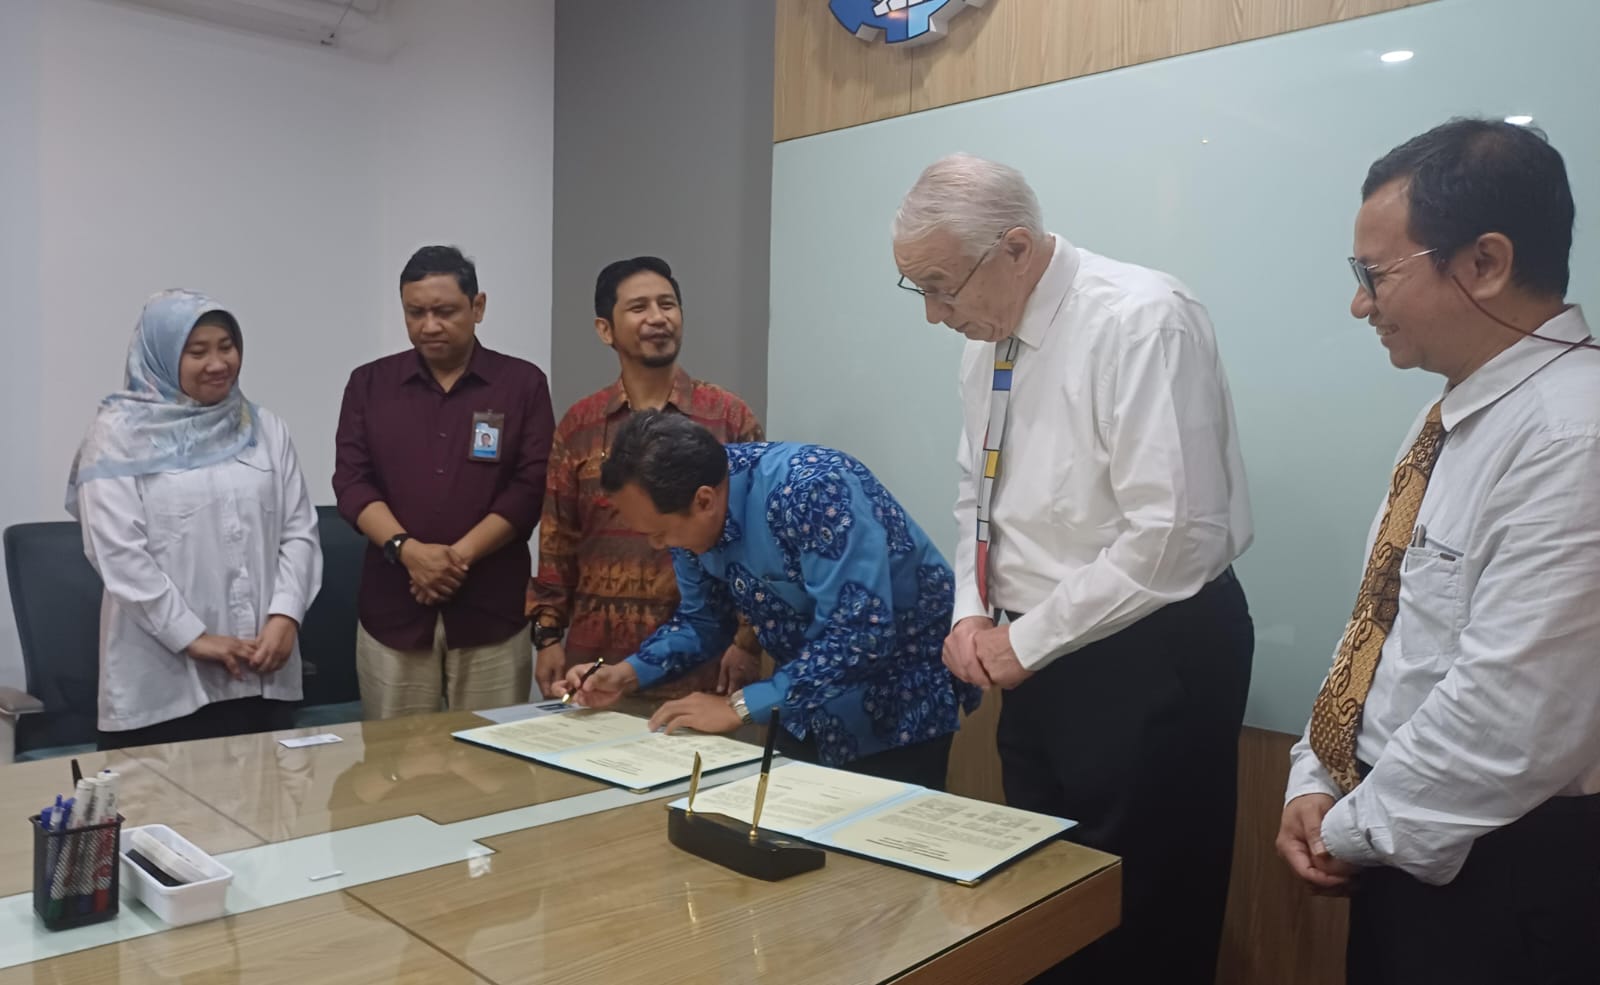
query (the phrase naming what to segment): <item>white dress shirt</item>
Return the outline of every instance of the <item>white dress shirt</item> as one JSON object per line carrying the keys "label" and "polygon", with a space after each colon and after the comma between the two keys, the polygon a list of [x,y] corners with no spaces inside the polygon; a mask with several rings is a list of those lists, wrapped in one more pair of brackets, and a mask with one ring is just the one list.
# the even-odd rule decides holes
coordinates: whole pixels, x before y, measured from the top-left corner
{"label": "white dress shirt", "polygon": [[[1055,236],[1052,261],[1030,297],[1015,335],[1023,344],[1015,366],[991,514],[990,601],[995,608],[1026,613],[1011,626],[1011,643],[1023,667],[1036,670],[1065,654],[1112,635],[1168,604],[1191,598],[1247,549],[1252,537],[1248,495],[1229,392],[1209,317],[1181,283],[1164,273],[1098,256]],[[970,342],[963,355],[960,383],[965,419],[960,443],[955,620],[984,613],[975,572],[976,506],[992,391],[995,344]]]}
{"label": "white dress shirt", "polygon": [[322,563],[316,515],[285,426],[274,414],[260,409],[256,443],[229,461],[208,467],[134,477],[96,479],[81,485],[79,503],[86,555],[103,580],[98,725],[107,732],[138,728],[188,715],[209,703],[254,696],[293,701],[303,697],[298,640],[290,659],[276,672],[233,679],[222,664],[188,658],[182,651],[203,633],[255,639],[270,615],[281,614],[300,622],[320,587]]}
{"label": "white dress shirt", "polygon": [[[1600,353],[1523,338],[1445,394],[1441,409],[1446,437],[1424,496],[1412,542],[1402,562],[1398,614],[1383,647],[1358,734],[1357,754],[1373,771],[1324,818],[1323,841],[1336,857],[1355,864],[1395,866],[1430,884],[1446,884],[1457,875],[1477,838],[1513,822],[1552,796],[1600,793]],[[1308,793],[1340,794],[1304,738],[1294,748],[1286,801]],[[1590,335],[1581,312],[1574,306],[1539,329],[1541,335],[1574,342]],[[1403,457],[1423,424],[1425,407],[1400,447]],[[1366,542],[1370,554],[1383,503]]]}

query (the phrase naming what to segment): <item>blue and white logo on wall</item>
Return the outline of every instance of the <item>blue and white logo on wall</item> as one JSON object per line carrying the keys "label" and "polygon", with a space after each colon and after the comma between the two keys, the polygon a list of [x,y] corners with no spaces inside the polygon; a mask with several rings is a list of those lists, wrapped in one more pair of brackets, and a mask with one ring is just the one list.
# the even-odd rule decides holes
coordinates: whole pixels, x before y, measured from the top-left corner
{"label": "blue and white logo on wall", "polygon": [[865,41],[876,41],[881,36],[890,44],[922,44],[944,36],[952,19],[967,7],[982,7],[987,0],[830,0],[829,7],[834,17],[846,30]]}

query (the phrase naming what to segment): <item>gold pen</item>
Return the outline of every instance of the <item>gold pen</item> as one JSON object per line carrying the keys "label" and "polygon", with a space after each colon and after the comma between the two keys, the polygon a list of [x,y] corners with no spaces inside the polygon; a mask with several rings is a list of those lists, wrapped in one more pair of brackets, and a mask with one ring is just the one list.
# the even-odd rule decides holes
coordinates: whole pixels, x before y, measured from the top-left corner
{"label": "gold pen", "polygon": [[758,840],[758,828],[766,794],[776,738],[779,727],[779,710],[775,706],[771,712],[758,785],[754,810],[748,839],[753,843]]}
{"label": "gold pen", "polygon": [[691,775],[685,814],[692,816],[694,812],[694,802],[700,779],[702,767],[701,755],[698,751],[694,753],[693,767]]}
{"label": "gold pen", "polygon": [[595,662],[583,675],[575,688],[571,690],[561,698],[561,703],[565,705],[570,703],[577,692],[581,690],[588,681],[605,663],[605,659],[601,656]]}

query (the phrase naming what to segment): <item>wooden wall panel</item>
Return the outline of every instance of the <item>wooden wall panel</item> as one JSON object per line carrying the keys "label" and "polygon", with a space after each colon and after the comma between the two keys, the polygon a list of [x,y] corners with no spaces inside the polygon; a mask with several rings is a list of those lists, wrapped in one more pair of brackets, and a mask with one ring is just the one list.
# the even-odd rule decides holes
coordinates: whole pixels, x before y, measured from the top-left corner
{"label": "wooden wall panel", "polygon": [[1430,0],[992,0],[953,19],[950,36],[928,45],[907,47],[865,43],[848,35],[833,19],[824,0],[774,0],[777,4],[775,88],[775,139],[780,141],[1201,50],[1418,4]]}
{"label": "wooden wall panel", "polygon": [[1288,772],[1288,751],[1298,737],[1246,727],[1241,734],[1239,776],[1239,807],[1229,899],[1216,982],[1220,985],[1343,985],[1348,904],[1342,899],[1312,896],[1276,854],[1275,844]]}
{"label": "wooden wall panel", "polygon": [[971,716],[966,716],[953,743],[947,777],[948,788],[952,793],[997,803],[1005,803],[1000,771],[1000,762],[996,742],[996,729],[1002,697],[1002,691],[988,690],[979,708]]}
{"label": "wooden wall panel", "polygon": [[845,32],[829,13],[826,0],[773,0],[778,4],[775,46],[774,141],[778,141],[910,113],[910,61],[902,53],[882,44],[867,44]]}

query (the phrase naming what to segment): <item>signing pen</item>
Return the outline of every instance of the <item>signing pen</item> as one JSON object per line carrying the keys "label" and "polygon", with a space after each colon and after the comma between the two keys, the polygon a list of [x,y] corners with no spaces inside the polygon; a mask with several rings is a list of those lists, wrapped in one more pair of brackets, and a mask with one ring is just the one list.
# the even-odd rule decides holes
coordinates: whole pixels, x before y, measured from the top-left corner
{"label": "signing pen", "polygon": [[569,691],[560,699],[563,705],[569,704],[573,698],[589,680],[605,664],[605,659],[601,656],[581,677],[576,687]]}
{"label": "signing pen", "polygon": [[780,725],[780,715],[778,707],[774,707],[771,711],[752,818],[748,837],[751,843],[757,842],[759,837],[759,821],[764,805],[775,747],[775,742]]}

